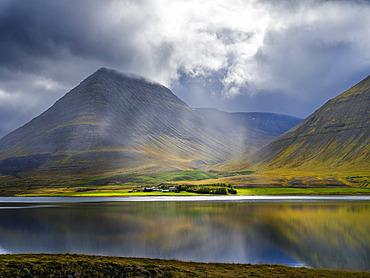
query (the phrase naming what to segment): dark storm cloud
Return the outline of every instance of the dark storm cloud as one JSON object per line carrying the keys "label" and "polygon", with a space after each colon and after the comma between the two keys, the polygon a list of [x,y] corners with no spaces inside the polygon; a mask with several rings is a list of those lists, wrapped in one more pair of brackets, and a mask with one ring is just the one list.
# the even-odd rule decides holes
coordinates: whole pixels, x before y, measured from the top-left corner
{"label": "dark storm cloud", "polygon": [[174,93],[194,107],[215,107],[230,111],[268,111],[306,117],[326,101],[358,82],[370,73],[370,5],[368,1],[320,1],[316,0],[298,1],[256,1],[213,0],[195,1],[147,0],[139,1],[121,0],[52,0],[2,0],[0,7],[0,137],[39,114],[88,75],[103,66],[138,74],[172,87]]}
{"label": "dark storm cloud", "polygon": [[[123,62],[130,59],[132,50],[122,48],[122,44],[118,44],[115,36],[105,29],[104,22],[105,18],[100,16],[101,11],[105,9],[110,2],[104,1],[63,1],[59,0],[47,1],[43,0],[27,1],[21,1],[15,0],[3,5],[0,15],[0,62],[3,67],[14,68],[21,70],[26,70],[38,65],[39,59],[62,59],[65,54],[87,58],[99,59],[112,62],[117,59]],[[120,35],[129,37],[129,30],[121,28]]]}

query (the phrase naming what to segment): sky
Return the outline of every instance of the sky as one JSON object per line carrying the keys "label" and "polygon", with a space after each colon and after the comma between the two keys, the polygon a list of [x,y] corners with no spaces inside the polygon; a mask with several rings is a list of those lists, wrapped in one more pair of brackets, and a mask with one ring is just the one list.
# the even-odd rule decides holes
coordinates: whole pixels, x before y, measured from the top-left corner
{"label": "sky", "polygon": [[91,74],[101,67],[111,68],[122,72],[138,74],[168,87],[191,107],[211,107],[230,112],[273,112],[305,118],[326,102],[370,75],[370,1],[290,0],[89,0],[0,0],[0,137],[21,126],[47,109],[57,100]]}

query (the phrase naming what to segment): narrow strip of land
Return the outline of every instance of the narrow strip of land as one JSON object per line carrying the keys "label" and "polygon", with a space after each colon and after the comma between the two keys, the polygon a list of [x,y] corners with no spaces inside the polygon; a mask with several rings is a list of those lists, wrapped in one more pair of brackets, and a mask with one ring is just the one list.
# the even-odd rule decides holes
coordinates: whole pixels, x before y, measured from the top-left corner
{"label": "narrow strip of land", "polygon": [[281,195],[277,196],[259,195],[255,195],[251,196],[247,195],[207,195],[185,196],[173,196],[169,195],[165,196],[159,196],[145,196],[107,197],[49,197],[44,196],[32,197],[0,197],[0,203],[28,203],[47,204],[70,203],[83,203],[92,202],[96,203],[111,202],[157,202],[155,201],[164,202],[192,202],[190,201],[199,202],[207,201],[222,202],[309,202],[313,201],[317,202],[338,201],[370,201],[370,195],[350,196],[301,196]]}

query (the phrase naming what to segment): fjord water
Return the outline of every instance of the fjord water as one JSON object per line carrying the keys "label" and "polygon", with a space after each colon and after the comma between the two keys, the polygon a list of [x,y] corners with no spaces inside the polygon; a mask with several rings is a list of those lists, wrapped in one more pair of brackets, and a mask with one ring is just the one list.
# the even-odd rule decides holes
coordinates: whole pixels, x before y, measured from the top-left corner
{"label": "fjord water", "polygon": [[224,201],[212,202],[208,201],[194,202],[181,201],[113,202],[71,202],[59,200],[53,203],[51,199],[46,202],[0,202],[0,253],[71,253],[134,257],[145,257],[207,262],[260,263],[276,263],[294,266],[354,270],[370,270],[370,205],[368,201],[319,200],[271,201],[247,201],[230,202]]}

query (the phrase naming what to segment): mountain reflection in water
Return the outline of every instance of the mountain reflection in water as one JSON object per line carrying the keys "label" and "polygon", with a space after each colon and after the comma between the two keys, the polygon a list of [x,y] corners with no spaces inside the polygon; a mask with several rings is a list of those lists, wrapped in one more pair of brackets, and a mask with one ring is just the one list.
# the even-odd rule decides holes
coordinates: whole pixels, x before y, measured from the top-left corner
{"label": "mountain reflection in water", "polygon": [[[110,203],[83,203],[59,204],[53,208],[49,205],[21,209],[19,204],[0,204],[7,209],[0,209],[0,247],[10,253],[76,253],[132,257],[171,258],[194,261],[211,262],[256,263],[276,263],[297,266],[305,265],[310,267],[355,270],[370,270],[370,254],[369,250],[370,234],[370,206],[369,202],[291,203],[263,203],[193,202],[114,202]],[[12,205],[18,209],[11,209]]]}

